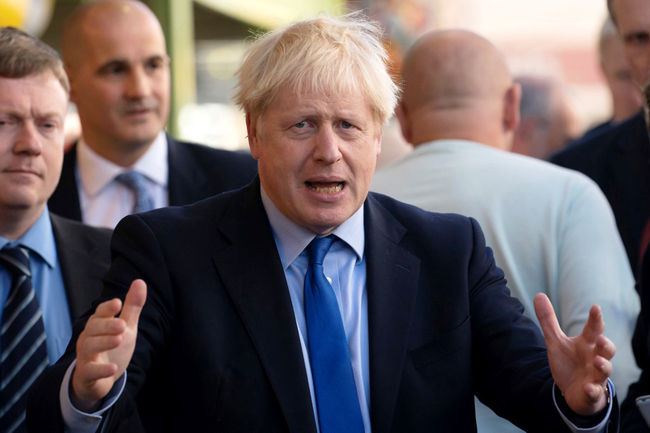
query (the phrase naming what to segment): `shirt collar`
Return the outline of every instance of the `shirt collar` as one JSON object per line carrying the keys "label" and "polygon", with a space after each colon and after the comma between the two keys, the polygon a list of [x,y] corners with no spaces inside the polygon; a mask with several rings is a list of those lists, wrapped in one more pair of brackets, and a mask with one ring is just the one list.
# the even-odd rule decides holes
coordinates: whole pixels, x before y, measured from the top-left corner
{"label": "shirt collar", "polygon": [[88,146],[82,138],[76,147],[77,155],[77,166],[82,186],[86,194],[91,197],[97,194],[121,173],[127,171],[137,171],[161,186],[166,187],[168,180],[168,148],[165,133],[161,131],[148,149],[136,162],[133,166],[127,169],[117,165],[99,155]]}
{"label": "shirt collar", "polygon": [[15,247],[20,245],[26,247],[40,256],[50,268],[54,268],[56,261],[56,248],[49,212],[46,205],[41,215],[33,225],[28,230],[25,234],[16,240],[10,240],[4,237],[0,236],[0,249],[7,247]]}
{"label": "shirt collar", "polygon": [[[316,236],[313,232],[294,223],[281,213],[261,186],[261,198],[271,226],[273,234],[283,267],[286,270]],[[357,256],[358,261],[362,260],[365,244],[363,211],[364,204],[352,216],[331,232],[350,246]]]}

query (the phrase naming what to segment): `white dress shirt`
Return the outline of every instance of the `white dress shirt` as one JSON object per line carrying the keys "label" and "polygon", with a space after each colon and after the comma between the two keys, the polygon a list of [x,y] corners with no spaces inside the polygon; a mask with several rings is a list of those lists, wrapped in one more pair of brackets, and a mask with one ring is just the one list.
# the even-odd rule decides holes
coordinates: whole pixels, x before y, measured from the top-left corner
{"label": "white dress shirt", "polygon": [[133,208],[135,198],[133,192],[123,184],[115,180],[116,176],[127,171],[135,171],[144,174],[147,188],[153,199],[154,208],[169,206],[168,189],[168,152],[167,139],[164,132],[160,132],[152,144],[133,166],[127,168],[117,165],[95,153],[84,141],[80,140],[76,147],[77,157],[76,175],[82,218],[84,223],[92,226],[114,228],[123,217],[130,214]]}

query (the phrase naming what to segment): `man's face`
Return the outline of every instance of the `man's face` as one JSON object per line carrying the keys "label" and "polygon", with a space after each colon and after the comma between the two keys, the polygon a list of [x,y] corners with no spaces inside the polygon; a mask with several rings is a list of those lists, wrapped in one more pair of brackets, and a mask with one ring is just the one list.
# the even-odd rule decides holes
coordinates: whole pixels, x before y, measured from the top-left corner
{"label": "man's face", "polygon": [[156,23],[146,17],[136,15],[93,28],[85,28],[84,41],[80,43],[80,51],[68,65],[72,85],[71,100],[77,104],[84,137],[91,147],[103,145],[129,149],[151,143],[166,124],[169,112],[170,75],[163,34]]}
{"label": "man's face", "polygon": [[642,102],[638,87],[632,80],[632,70],[627,60],[623,43],[615,34],[605,44],[602,51],[602,69],[608,84],[613,100],[615,120],[619,121],[635,115],[640,110]]}
{"label": "man's face", "polygon": [[288,89],[283,89],[273,104],[257,118],[247,117],[249,139],[252,155],[259,160],[259,175],[263,188],[280,211],[293,222],[319,234],[328,233],[346,220],[360,208],[366,198],[374,172],[377,158],[380,152],[380,129],[364,96],[359,92],[343,95],[320,95],[308,93],[299,94]]}
{"label": "man's face", "polygon": [[625,48],[625,53],[631,68],[633,79],[637,85],[644,87],[650,76],[650,3],[646,0],[614,0],[613,5],[613,10],[616,17],[617,27],[622,37]]}
{"label": "man's face", "polygon": [[60,83],[53,73],[49,71],[41,74],[17,79],[0,77],[0,211],[4,214],[24,211],[37,218],[57,185],[61,171],[63,156],[64,133],[63,129],[68,97]]}

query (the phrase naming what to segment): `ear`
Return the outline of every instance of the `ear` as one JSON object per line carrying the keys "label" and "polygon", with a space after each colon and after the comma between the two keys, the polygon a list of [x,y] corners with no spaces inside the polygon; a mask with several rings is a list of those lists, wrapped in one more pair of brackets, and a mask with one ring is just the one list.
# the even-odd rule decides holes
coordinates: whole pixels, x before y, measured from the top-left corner
{"label": "ear", "polygon": [[381,155],[381,150],[382,138],[383,134],[380,133],[375,142],[376,152],[376,157],[379,157],[380,153]]}
{"label": "ear", "polygon": [[507,90],[505,96],[503,112],[503,127],[505,133],[511,133],[515,131],[519,125],[520,117],[521,87],[519,83],[513,83]]}
{"label": "ear", "polygon": [[405,139],[408,143],[411,143],[412,133],[408,120],[408,113],[407,109],[402,100],[400,101],[395,109],[395,114],[400,124],[402,134]]}
{"label": "ear", "polygon": [[259,139],[257,135],[257,118],[253,119],[250,113],[246,113],[246,117],[247,137],[252,157],[259,160]]}

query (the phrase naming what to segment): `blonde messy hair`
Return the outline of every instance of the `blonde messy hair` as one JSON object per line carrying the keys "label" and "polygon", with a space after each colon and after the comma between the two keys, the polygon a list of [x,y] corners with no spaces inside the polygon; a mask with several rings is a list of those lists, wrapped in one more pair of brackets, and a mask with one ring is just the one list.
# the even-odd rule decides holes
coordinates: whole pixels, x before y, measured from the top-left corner
{"label": "blonde messy hair", "polygon": [[361,90],[365,95],[379,126],[385,124],[391,116],[398,99],[399,89],[387,71],[388,55],[382,44],[383,32],[377,23],[367,20],[361,12],[355,12],[336,19],[322,12],[314,19],[289,24],[258,37],[249,48],[242,64],[236,74],[238,82],[233,99],[238,106],[253,116],[261,115],[274,101],[282,87],[287,86],[295,91],[322,94],[333,92],[344,94]]}

